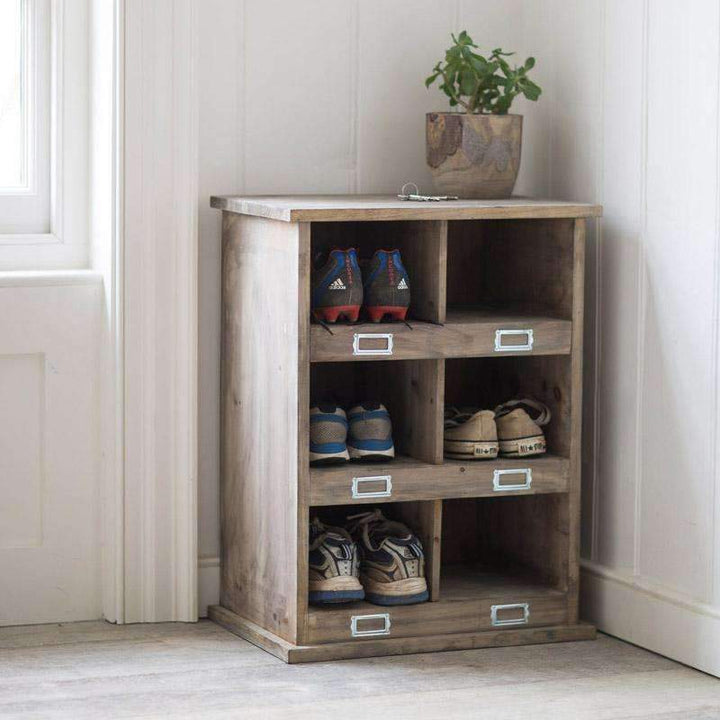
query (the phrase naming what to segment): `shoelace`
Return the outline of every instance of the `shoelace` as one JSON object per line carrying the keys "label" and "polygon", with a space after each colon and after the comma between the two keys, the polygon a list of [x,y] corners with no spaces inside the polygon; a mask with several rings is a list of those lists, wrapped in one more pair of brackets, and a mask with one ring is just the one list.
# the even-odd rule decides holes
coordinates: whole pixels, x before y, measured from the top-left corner
{"label": "shoelace", "polygon": [[518,408],[525,409],[535,424],[539,426],[547,425],[551,419],[551,412],[548,406],[543,403],[532,398],[518,399],[510,400],[496,407],[494,411],[496,419],[505,415]]}
{"label": "shoelace", "polygon": [[354,536],[360,530],[364,542],[367,546],[376,550],[380,548],[371,542],[370,535],[370,530],[384,530],[389,533],[395,531],[402,535],[412,535],[411,531],[404,524],[389,520],[385,517],[380,509],[376,509],[373,511],[360,513],[346,517],[348,521],[353,521],[348,528],[349,532]]}
{"label": "shoelace", "polygon": [[457,427],[465,423],[478,412],[481,410],[478,408],[473,408],[461,410],[453,406],[445,408],[444,417],[444,428],[447,429]]}
{"label": "shoelace", "polygon": [[326,526],[320,519],[316,517],[311,522],[311,527],[314,527],[318,532],[318,534],[311,544],[309,549],[312,551],[322,545],[330,533],[336,534],[351,542],[353,541],[348,531],[343,528]]}

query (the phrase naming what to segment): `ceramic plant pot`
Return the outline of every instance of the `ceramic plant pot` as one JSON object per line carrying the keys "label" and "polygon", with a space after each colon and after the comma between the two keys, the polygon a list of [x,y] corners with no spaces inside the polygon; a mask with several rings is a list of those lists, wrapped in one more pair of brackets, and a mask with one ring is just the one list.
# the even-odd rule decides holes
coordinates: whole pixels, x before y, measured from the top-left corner
{"label": "ceramic plant pot", "polygon": [[456,195],[462,198],[508,198],[512,193],[520,166],[522,137],[522,116],[510,114],[504,115],[491,115],[448,113],[428,113],[426,117],[426,158],[433,177],[436,190],[441,194]]}

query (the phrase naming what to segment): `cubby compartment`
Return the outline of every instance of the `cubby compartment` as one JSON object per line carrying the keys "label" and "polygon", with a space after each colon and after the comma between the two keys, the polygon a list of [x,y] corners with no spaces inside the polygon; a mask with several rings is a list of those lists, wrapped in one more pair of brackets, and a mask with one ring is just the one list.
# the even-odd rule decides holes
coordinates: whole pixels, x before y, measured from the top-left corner
{"label": "cubby compartment", "polygon": [[521,220],[452,221],[448,222],[447,253],[447,303],[448,319],[474,311],[482,315],[497,310],[505,315],[529,318],[547,318],[572,319],[574,271],[575,265],[574,242],[574,221],[563,219],[541,219]]}
{"label": "cubby compartment", "polygon": [[[370,259],[376,250],[398,248],[410,280],[411,298],[408,320],[440,323],[444,321],[445,310],[443,289],[445,268],[445,223],[438,221],[413,221],[365,222],[326,222],[313,224],[311,231],[311,258],[323,257],[334,248],[356,248],[361,261]],[[372,324],[376,328],[391,323]]]}
{"label": "cubby compartment", "polygon": [[[443,369],[441,360],[396,360],[380,362],[331,363],[312,364],[310,372],[310,405],[324,401],[335,402],[345,409],[365,400],[373,400],[383,403],[389,411],[392,423],[396,458],[388,463],[403,462],[407,457],[425,463],[439,463],[442,458],[442,431],[441,400]],[[352,461],[347,470],[370,473],[379,465]],[[333,468],[320,468],[320,472]]]}
{"label": "cubby compartment", "polygon": [[567,543],[569,499],[566,493],[509,497],[444,500],[442,510],[443,522],[440,596],[469,597],[476,593],[484,595],[504,586],[518,588],[542,588],[565,592],[568,584],[568,548]]}
{"label": "cubby compartment", "polygon": [[[494,409],[498,405],[512,399],[535,398],[548,406],[552,416],[550,422],[542,428],[547,442],[547,456],[569,458],[572,438],[572,364],[570,355],[553,356],[460,358],[447,360],[445,368],[445,385],[444,404],[448,406]],[[521,462],[523,458],[514,459]]]}
{"label": "cubby compartment", "polygon": [[424,502],[384,503],[359,509],[345,505],[311,508],[310,517],[318,516],[325,524],[342,527],[348,524],[348,517],[359,513],[372,511],[376,507],[381,509],[386,518],[404,523],[422,542],[425,558],[425,573],[429,595],[429,602],[408,606],[381,606],[364,601],[334,605],[309,605],[308,610],[308,640],[318,643],[396,635],[418,635],[424,633],[423,620],[432,611],[426,609],[438,600],[440,573],[440,543],[441,505],[440,501]]}

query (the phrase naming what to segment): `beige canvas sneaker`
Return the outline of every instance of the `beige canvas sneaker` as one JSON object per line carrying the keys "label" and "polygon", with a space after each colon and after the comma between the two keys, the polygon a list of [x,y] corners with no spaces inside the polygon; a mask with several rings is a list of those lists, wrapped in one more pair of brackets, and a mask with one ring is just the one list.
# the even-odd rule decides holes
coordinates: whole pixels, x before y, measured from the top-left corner
{"label": "beige canvas sneaker", "polygon": [[546,442],[542,427],[551,421],[551,413],[548,407],[536,400],[527,398],[518,400],[511,400],[495,408],[495,416],[499,441],[500,455],[514,457],[523,457],[544,454],[546,450]]}
{"label": "beige canvas sneaker", "polygon": [[489,410],[463,409],[448,406],[445,410],[444,439],[444,454],[447,458],[466,460],[493,459],[497,457],[499,448],[498,437],[494,412]]}

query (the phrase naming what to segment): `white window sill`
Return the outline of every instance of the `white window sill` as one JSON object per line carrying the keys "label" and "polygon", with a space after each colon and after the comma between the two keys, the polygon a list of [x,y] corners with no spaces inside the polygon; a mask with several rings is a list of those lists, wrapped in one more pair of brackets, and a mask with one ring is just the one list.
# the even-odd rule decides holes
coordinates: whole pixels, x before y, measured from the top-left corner
{"label": "white window sill", "polygon": [[88,269],[82,270],[21,271],[0,271],[0,288],[9,287],[37,287],[60,286],[73,286],[103,284],[103,273]]}

